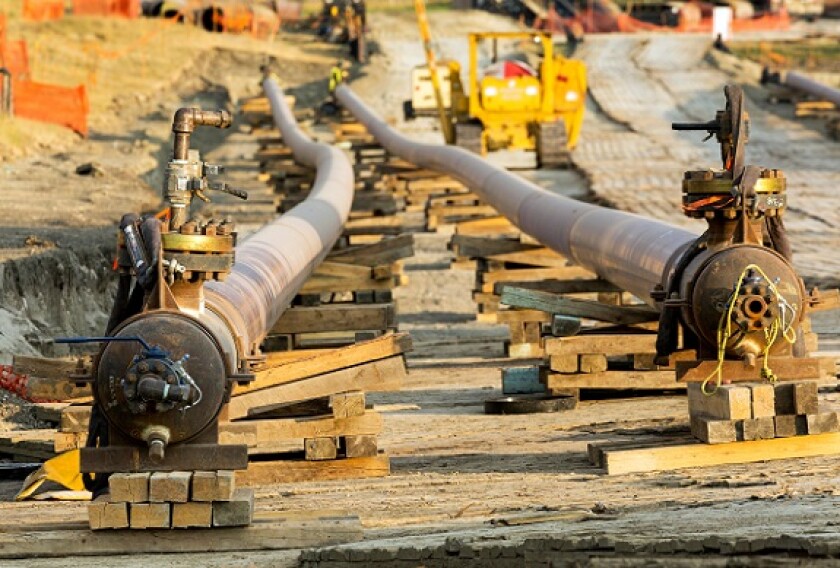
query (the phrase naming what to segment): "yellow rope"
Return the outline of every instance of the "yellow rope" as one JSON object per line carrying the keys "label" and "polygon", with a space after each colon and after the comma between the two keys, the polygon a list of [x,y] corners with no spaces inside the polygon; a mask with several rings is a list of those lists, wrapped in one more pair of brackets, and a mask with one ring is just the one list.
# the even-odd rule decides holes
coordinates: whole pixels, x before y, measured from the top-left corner
{"label": "yellow rope", "polygon": [[[757,271],[767,283],[770,290],[775,296],[779,303],[780,308],[778,314],[769,327],[764,330],[765,338],[761,376],[771,382],[775,382],[777,378],[769,366],[769,354],[770,350],[778,338],[780,329],[785,340],[792,344],[796,341],[796,335],[793,329],[793,323],[795,319],[793,315],[794,309],[779,292],[775,285],[761,268],[754,264],[749,264],[743,271],[732,294],[729,299],[726,311],[722,314],[717,331],[718,354],[716,367],[703,382],[701,388],[702,392],[708,396],[712,395],[722,383],[722,371],[725,358],[726,346],[732,335],[732,314],[737,301],[740,295],[740,290],[747,273],[752,269]],[[715,389],[711,391],[706,390],[708,383],[716,377]],[[784,315],[788,310],[792,313],[789,321],[784,321]]]}

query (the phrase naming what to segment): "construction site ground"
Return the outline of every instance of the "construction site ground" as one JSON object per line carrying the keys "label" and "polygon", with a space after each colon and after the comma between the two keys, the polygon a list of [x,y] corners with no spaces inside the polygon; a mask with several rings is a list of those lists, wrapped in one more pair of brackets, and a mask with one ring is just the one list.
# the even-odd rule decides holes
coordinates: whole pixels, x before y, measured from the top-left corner
{"label": "construction site ground", "polygon": [[[263,566],[390,562],[458,565],[483,559],[487,564],[544,565],[557,556],[581,564],[724,565],[737,553],[740,565],[765,565],[770,559],[761,553],[777,543],[775,563],[798,563],[803,556],[840,550],[836,508],[840,502],[840,456],[610,477],[588,463],[586,446],[594,441],[645,440],[688,429],[685,398],[671,393],[584,400],[574,412],[513,416],[484,415],[483,400],[500,395],[500,368],[528,363],[503,357],[507,327],[474,322],[473,272],[450,270],[446,231],[416,234],[416,255],[405,263],[410,283],[396,291],[400,327],[414,337],[407,384],[401,392],[368,396],[386,420],[380,444],[392,458],[392,474],[385,478],[262,486],[257,489],[257,511],[336,510],[360,515],[365,541],[330,550],[163,555],[153,561],[173,566]],[[92,137],[83,141],[58,129],[56,136],[2,139],[0,245],[0,363],[17,354],[59,355],[50,337],[101,333],[114,291],[109,271],[115,223],[123,213],[154,210],[160,203],[161,168],[170,149],[170,114],[185,104],[232,107],[245,96],[259,93],[260,66],[271,54],[283,85],[298,98],[297,108],[314,105],[325,96],[327,72],[344,48],[321,43],[306,33],[280,37],[271,43],[173,28],[159,33],[180,50],[181,59],[161,73],[162,62],[128,60],[101,73],[92,102]],[[611,35],[587,37],[577,54],[587,62],[591,97],[574,171],[520,172],[553,191],[588,199],[702,230],[702,223],[685,220],[679,209],[682,171],[718,165],[717,146],[670,130],[670,121],[708,121],[723,102],[722,88],[728,81],[745,84],[753,122],[748,161],[784,170],[789,180],[788,224],[798,269],[810,285],[838,286],[840,266],[835,250],[840,239],[839,144],[824,135],[817,122],[794,119],[791,110],[768,103],[754,64],[710,51],[711,40],[703,35]],[[439,142],[440,135],[432,119],[403,124],[400,106],[409,93],[409,70],[424,60],[412,13],[373,14],[369,18],[377,53],[365,68],[354,70],[353,88],[363,99],[414,137]],[[430,15],[441,57],[463,54],[466,30],[515,28],[517,23],[484,12],[438,12]],[[47,526],[86,519],[84,503],[4,502],[0,504],[0,529]],[[236,162],[257,148],[236,126],[228,132],[205,131],[195,136],[195,144],[217,162]],[[0,391],[0,430],[37,426],[27,403]],[[147,22],[88,21],[89,35],[107,37],[114,52],[132,45],[118,26],[151,25]],[[826,312],[813,320],[824,352],[840,352],[840,316]],[[103,558],[3,560],[3,566],[102,566]],[[153,66],[156,78],[126,89],[125,78],[138,74],[139,65]],[[150,557],[109,556],[107,566],[148,565]],[[20,483],[0,480],[0,498],[9,502]],[[840,393],[824,391],[825,410],[840,410]],[[252,226],[271,215],[265,206],[242,219]],[[77,176],[77,165],[96,161],[98,176]],[[71,42],[79,32],[59,26],[48,30]],[[34,24],[20,24],[22,35],[39,33]],[[497,158],[522,164],[531,158],[514,155]],[[34,132],[33,123],[14,122],[14,128]]]}

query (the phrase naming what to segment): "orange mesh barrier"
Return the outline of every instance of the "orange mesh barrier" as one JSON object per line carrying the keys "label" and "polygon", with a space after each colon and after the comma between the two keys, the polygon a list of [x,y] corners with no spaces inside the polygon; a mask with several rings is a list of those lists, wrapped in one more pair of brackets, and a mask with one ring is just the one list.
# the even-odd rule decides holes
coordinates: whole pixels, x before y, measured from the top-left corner
{"label": "orange mesh barrier", "polygon": [[0,13],[0,46],[4,46],[6,42],[6,30],[7,26],[6,21],[6,16],[4,13]]}
{"label": "orange mesh barrier", "polygon": [[250,29],[252,24],[253,18],[252,12],[246,5],[238,3],[225,3],[221,5],[219,10],[214,10],[213,15],[214,28],[222,31],[235,33],[244,32]]}
{"label": "orange mesh barrier", "polygon": [[39,21],[54,20],[62,18],[64,14],[64,4],[63,0],[23,0],[22,13],[22,18],[26,20]]}
{"label": "orange mesh barrier", "polygon": [[0,66],[6,67],[12,74],[13,77],[20,79],[28,78],[30,71],[26,42],[22,40],[0,43]]}
{"label": "orange mesh barrier", "polygon": [[140,0],[73,0],[73,14],[87,16],[119,16],[129,18],[137,18],[140,14]]}
{"label": "orange mesh barrier", "polygon": [[87,119],[89,107],[85,86],[81,85],[71,88],[16,79],[13,83],[14,115],[34,120],[59,124],[70,128],[84,136],[88,134]]}
{"label": "orange mesh barrier", "polygon": [[256,5],[253,10],[253,17],[251,27],[251,33],[253,37],[261,39],[266,39],[277,34],[280,26],[280,19],[273,11],[266,9],[260,11]]}

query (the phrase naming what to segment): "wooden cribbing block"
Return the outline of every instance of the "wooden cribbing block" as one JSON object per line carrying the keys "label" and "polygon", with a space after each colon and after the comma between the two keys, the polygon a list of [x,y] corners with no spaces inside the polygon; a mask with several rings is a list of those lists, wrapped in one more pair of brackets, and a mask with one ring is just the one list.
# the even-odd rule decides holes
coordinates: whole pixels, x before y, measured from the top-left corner
{"label": "wooden cribbing block", "polygon": [[222,502],[214,502],[212,505],[212,523],[214,527],[224,527],[247,526],[252,522],[254,510],[254,493],[252,489],[242,488],[238,488],[230,500]]}
{"label": "wooden cribbing block", "polygon": [[806,415],[808,434],[820,434],[838,432],[840,431],[840,413],[836,412],[829,412],[825,413]]}
{"label": "wooden cribbing block", "polygon": [[384,477],[390,475],[390,460],[387,454],[379,454],[373,457],[351,458],[316,461],[295,460],[253,461],[249,463],[247,471],[237,471],[237,484],[247,486],[263,485],[281,483],[289,483],[304,482],[316,480],[320,481],[342,479]]}
{"label": "wooden cribbing block", "polygon": [[378,338],[327,352],[313,353],[307,357],[290,360],[280,360],[273,364],[271,355],[265,368],[257,371],[255,381],[245,386],[236,386],[233,392],[235,396],[274,386],[291,383],[303,379],[337,371],[404,353],[412,349],[412,342],[409,334],[402,333],[398,334],[388,334]]}
{"label": "wooden cribbing block", "polygon": [[59,431],[62,432],[72,433],[87,432],[91,411],[91,406],[85,405],[71,405],[66,407],[62,410],[59,425]]}
{"label": "wooden cribbing block", "polygon": [[334,417],[338,419],[364,415],[365,411],[365,393],[361,391],[356,391],[352,392],[342,393],[330,396],[330,405]]}
{"label": "wooden cribbing block", "polygon": [[816,381],[798,381],[794,382],[780,382],[775,385],[775,415],[799,415],[816,414],[819,412],[818,403],[818,387]]}
{"label": "wooden cribbing block", "polygon": [[317,398],[354,390],[375,391],[398,390],[402,385],[407,373],[403,356],[399,355],[373,362],[331,372],[301,380],[235,396],[231,400],[228,406],[228,415],[231,420],[259,413],[284,404]]}
{"label": "wooden cribbing block", "polygon": [[128,509],[128,503],[112,503],[107,495],[103,495],[88,504],[88,509],[89,525],[91,530],[114,529],[129,528]]}
{"label": "wooden cribbing block", "polygon": [[220,424],[220,444],[246,444],[251,448],[270,447],[280,441],[332,436],[351,435],[376,435],[382,431],[383,417],[375,411],[367,411],[362,415],[338,420],[332,416],[323,416],[239,421]]}
{"label": "wooden cribbing block", "polygon": [[111,474],[108,480],[111,499],[112,502],[142,503],[149,501],[149,487],[151,474],[147,472],[143,473],[117,473]]}
{"label": "wooden cribbing block", "polygon": [[[613,306],[600,303],[596,301],[577,299],[541,291],[509,286],[502,288],[501,303],[514,307],[537,309],[550,313],[576,317],[582,317],[617,324],[626,325],[657,320],[657,311],[645,306]],[[544,278],[558,278],[556,279],[575,277],[570,275],[551,274],[546,271],[570,271],[578,267],[569,267],[562,269],[533,269],[533,272],[546,272]],[[594,275],[580,268],[581,272],[577,277],[590,277]],[[484,275],[484,282],[498,273],[491,272]],[[489,292],[493,290],[492,285],[485,284],[481,287]],[[503,278],[496,276],[492,282],[499,281]],[[515,274],[506,279],[510,280],[517,279]],[[502,272],[524,272],[511,270]],[[595,352],[599,350],[593,349],[586,352]],[[643,351],[651,351],[650,347]]]}
{"label": "wooden cribbing block", "polygon": [[178,471],[171,472],[158,472],[152,473],[149,479],[149,501],[154,502],[164,502],[181,503],[189,501],[192,472]]}
{"label": "wooden cribbing block", "polygon": [[[702,390],[702,383],[689,383],[687,387],[689,416],[694,417],[704,417],[714,420],[739,420],[752,418],[751,402],[752,404],[751,392],[748,387],[737,385],[720,385],[710,394],[705,394]],[[708,387],[713,388],[714,384]]]}
{"label": "wooden cribbing block", "polygon": [[87,437],[87,433],[61,432],[56,432],[54,436],[54,441],[53,448],[56,454],[61,453],[74,449],[84,447]]}
{"label": "wooden cribbing block", "polygon": [[606,371],[608,364],[606,355],[600,354],[581,354],[579,363],[580,365],[580,372],[585,373],[598,373]]}
{"label": "wooden cribbing block", "polygon": [[778,415],[774,417],[775,425],[775,436],[778,438],[784,438],[804,435],[808,433],[808,425],[806,416],[802,415]]}
{"label": "wooden cribbing block", "polygon": [[674,381],[673,371],[606,371],[598,373],[578,374],[546,373],[545,378],[546,389],[550,391],[558,391],[564,389],[588,389],[627,390],[682,389],[685,385]]}
{"label": "wooden cribbing block", "polygon": [[773,416],[760,417],[742,420],[736,422],[736,431],[738,440],[743,440],[748,441],[752,440],[771,439],[775,437],[775,422]]}
{"label": "wooden cribbing block", "polygon": [[692,435],[698,439],[708,444],[717,444],[737,441],[738,437],[736,429],[736,421],[714,419],[704,416],[690,416],[690,422]]}
{"label": "wooden cribbing block", "polygon": [[577,354],[564,354],[562,355],[551,355],[549,360],[551,369],[560,373],[577,373],[579,369],[579,359]]}
{"label": "wooden cribbing block", "polygon": [[305,459],[309,461],[329,460],[337,458],[337,449],[336,438],[330,437],[322,437],[320,438],[312,438],[304,440],[305,454]]}
{"label": "wooden cribbing block", "polygon": [[212,526],[213,507],[213,503],[207,502],[186,502],[182,503],[172,503],[172,528],[203,528]]}
{"label": "wooden cribbing block", "polygon": [[222,470],[223,471],[200,471],[194,472],[192,479],[192,489],[191,500],[198,502],[228,501],[233,498],[235,490],[235,477],[234,472]]}
{"label": "wooden cribbing block", "polygon": [[608,356],[615,356],[636,353],[646,353],[655,351],[656,334],[591,334],[566,337],[546,338],[545,343],[546,355],[562,355],[588,353],[598,353]]}
{"label": "wooden cribbing block", "polygon": [[343,437],[345,454],[347,458],[370,457],[376,456],[378,451],[377,440],[377,436],[348,436]]}
{"label": "wooden cribbing block", "polygon": [[752,417],[757,418],[772,417],[776,414],[775,409],[775,394],[776,390],[774,385],[764,383],[760,384],[747,384],[751,394]]}
{"label": "wooden cribbing block", "polygon": [[168,528],[171,526],[171,505],[168,503],[129,503],[130,528],[135,529]]}

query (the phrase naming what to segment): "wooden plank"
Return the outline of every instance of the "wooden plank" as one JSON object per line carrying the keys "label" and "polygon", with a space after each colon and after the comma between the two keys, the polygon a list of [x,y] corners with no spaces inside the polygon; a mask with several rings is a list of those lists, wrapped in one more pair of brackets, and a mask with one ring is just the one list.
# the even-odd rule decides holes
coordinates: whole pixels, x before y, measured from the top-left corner
{"label": "wooden plank", "polygon": [[570,280],[562,279],[550,279],[538,281],[517,281],[496,283],[494,287],[494,293],[500,295],[504,287],[508,286],[533,290],[538,290],[558,294],[592,293],[609,292],[617,292],[621,290],[610,282],[596,278],[592,279],[579,278]]}
{"label": "wooden plank", "polygon": [[455,230],[456,234],[471,235],[475,236],[482,235],[491,235],[517,237],[520,235],[519,229],[503,216],[465,221],[458,223]]}
{"label": "wooden plank", "polygon": [[485,258],[493,255],[525,251],[540,248],[538,245],[531,245],[523,244],[519,239],[497,238],[492,238],[460,234],[456,234],[451,237],[447,247],[461,257],[480,258]]}
{"label": "wooden plank", "polygon": [[274,325],[269,333],[282,334],[334,331],[375,330],[385,330],[396,326],[396,313],[395,306],[393,302],[384,304],[331,304],[320,306],[299,306],[288,308]]}
{"label": "wooden plank", "polygon": [[414,236],[410,234],[405,234],[395,237],[385,238],[375,243],[331,252],[327,259],[331,261],[368,266],[372,267],[397,261],[414,255]]}
{"label": "wooden plank", "polygon": [[39,530],[18,526],[4,526],[0,533],[0,559],[55,557],[133,555],[148,555],[150,550],[160,553],[195,553],[293,549],[324,546],[361,540],[363,534],[359,517],[335,511],[322,512],[285,512],[259,513],[252,526],[239,528],[220,528],[209,531],[203,530],[177,532],[185,538],[174,538],[172,530],[106,531],[90,532],[87,527],[77,523],[66,523],[65,527],[48,530]]}
{"label": "wooden plank", "polygon": [[609,356],[626,355],[636,353],[645,353],[655,350],[656,334],[603,334],[594,333],[558,338],[545,338],[545,345],[546,355],[559,355],[589,353],[599,353]]}
{"label": "wooden plank", "polygon": [[[646,306],[620,306],[606,305],[599,302],[566,297],[551,293],[510,286],[505,286],[502,290],[501,303],[514,307],[538,309],[549,313],[580,317],[624,325],[658,320],[658,312]],[[568,270],[566,269],[534,269],[547,271],[554,270]],[[494,275],[489,272],[485,277]]]}
{"label": "wooden plank", "polygon": [[561,268],[570,266],[569,262],[565,257],[554,251],[545,247],[539,247],[530,250],[493,255],[488,257],[488,259],[505,262],[523,264],[544,267],[554,267]]}
{"label": "wooden plank", "polygon": [[701,443],[630,450],[605,450],[604,457],[607,474],[612,475],[658,471],[666,471],[686,468],[748,463],[770,460],[787,459],[797,459],[840,454],[840,433],[828,433],[811,435],[710,445]]}
{"label": "wooden plank", "polygon": [[396,334],[388,334],[378,338],[322,353],[324,350],[313,350],[319,352],[305,358],[282,362],[276,365],[269,366],[271,359],[266,362],[266,367],[256,372],[256,379],[246,386],[234,386],[234,397],[258,390],[287,383],[389,357],[411,351],[412,347],[411,337],[406,332]]}
{"label": "wooden plank", "polygon": [[228,415],[231,420],[251,415],[286,404],[354,390],[377,391],[398,390],[402,385],[406,376],[405,362],[402,354],[385,359],[327,373],[306,379],[249,392],[232,398],[228,406]]}
{"label": "wooden plank", "polygon": [[344,435],[376,435],[382,432],[383,420],[379,413],[367,410],[363,415],[346,418],[337,418],[329,416],[280,419],[262,419],[220,423],[219,440],[221,444],[245,444],[252,448],[272,445],[279,441],[323,437],[336,437]]}
{"label": "wooden plank", "polygon": [[545,378],[547,390],[557,390],[567,388],[618,390],[643,390],[654,389],[681,390],[685,388],[685,384],[676,382],[673,371],[606,371],[600,373],[572,374],[548,373]]}
{"label": "wooden plank", "polygon": [[[494,292],[494,284],[498,282],[508,282],[522,280],[536,281],[549,279],[564,280],[579,278],[591,279],[595,275],[590,271],[578,266],[567,266],[558,268],[531,268],[507,269],[485,272],[480,275],[482,284],[482,292]],[[509,304],[520,307],[543,309],[532,305]],[[515,287],[509,294],[512,299],[518,297]],[[507,291],[510,287],[504,286],[503,291]],[[540,297],[538,291],[535,296]]]}
{"label": "wooden plank", "polygon": [[551,321],[551,314],[539,310],[519,309],[511,309],[497,312],[497,319],[498,323],[509,323],[536,322],[547,323]]}
{"label": "wooden plank", "polygon": [[[360,478],[385,477],[390,474],[390,460],[387,454],[380,454],[376,456],[317,461],[290,460],[286,459],[250,462],[246,471],[237,471],[236,476],[237,486],[250,486],[317,481]],[[260,456],[264,458],[269,456]]]}
{"label": "wooden plank", "polygon": [[[770,357],[770,367],[779,380],[815,380],[821,383],[837,383],[835,359],[828,357],[812,357],[802,358],[780,357]],[[676,361],[676,377],[679,382],[701,382],[713,375],[717,365],[717,361],[698,361]],[[746,366],[740,361],[724,361],[722,371],[723,379],[730,382],[760,382],[764,380],[761,376],[762,365],[758,364],[751,368]]]}
{"label": "wooden plank", "polygon": [[69,375],[75,372],[77,368],[77,358],[71,359],[64,359],[37,357],[15,355],[13,358],[13,367],[16,374],[42,378],[63,379],[67,379]]}

